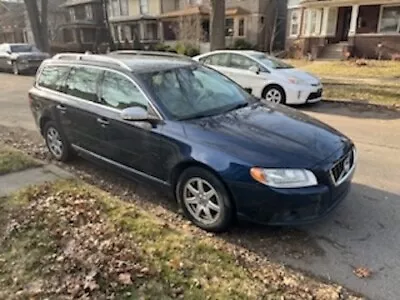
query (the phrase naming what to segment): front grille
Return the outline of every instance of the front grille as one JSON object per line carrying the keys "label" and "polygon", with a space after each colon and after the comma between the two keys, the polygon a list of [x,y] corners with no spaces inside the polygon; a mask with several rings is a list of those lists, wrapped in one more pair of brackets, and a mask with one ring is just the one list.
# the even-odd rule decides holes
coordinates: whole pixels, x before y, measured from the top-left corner
{"label": "front grille", "polygon": [[310,93],[310,94],[307,99],[307,100],[311,100],[319,98],[323,97],[322,96],[322,89],[320,89],[316,92]]}
{"label": "front grille", "polygon": [[341,184],[347,177],[354,165],[355,155],[354,149],[353,148],[350,152],[343,157],[332,167],[330,171],[331,177],[334,183],[337,185]]}

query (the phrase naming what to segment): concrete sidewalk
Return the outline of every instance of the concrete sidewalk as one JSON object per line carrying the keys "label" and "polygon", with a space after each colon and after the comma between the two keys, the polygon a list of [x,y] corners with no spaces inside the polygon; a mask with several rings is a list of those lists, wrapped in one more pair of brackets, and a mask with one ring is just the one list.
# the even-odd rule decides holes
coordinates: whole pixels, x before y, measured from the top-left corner
{"label": "concrete sidewalk", "polygon": [[23,188],[33,185],[40,184],[51,181],[55,181],[60,179],[64,179],[73,178],[73,175],[54,165],[49,164],[38,168],[28,169],[23,171],[11,173],[1,176],[0,177],[0,198],[11,194]]}

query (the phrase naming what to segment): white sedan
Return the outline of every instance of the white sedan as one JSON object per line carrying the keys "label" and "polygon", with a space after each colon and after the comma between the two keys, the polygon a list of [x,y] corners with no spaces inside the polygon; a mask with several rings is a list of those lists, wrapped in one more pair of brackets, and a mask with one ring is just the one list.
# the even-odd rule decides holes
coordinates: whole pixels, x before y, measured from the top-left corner
{"label": "white sedan", "polygon": [[271,102],[286,104],[295,104],[314,103],[321,100],[323,88],[320,80],[316,77],[304,71],[297,69],[290,65],[276,58],[257,51],[245,51],[221,50],[208,53],[194,57],[194,59],[207,65],[226,75],[244,88],[252,90],[253,95]]}

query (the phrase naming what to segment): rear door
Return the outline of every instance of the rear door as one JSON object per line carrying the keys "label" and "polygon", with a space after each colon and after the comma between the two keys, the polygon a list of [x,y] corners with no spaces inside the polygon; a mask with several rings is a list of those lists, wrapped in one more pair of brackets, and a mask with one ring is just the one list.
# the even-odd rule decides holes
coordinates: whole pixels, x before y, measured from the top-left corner
{"label": "rear door", "polygon": [[212,54],[208,56],[201,58],[200,61],[225,75],[229,77],[231,76],[230,71],[231,71],[229,67],[230,54],[228,53],[218,53],[216,54]]}
{"label": "rear door", "polygon": [[63,125],[67,132],[70,143],[81,148],[99,155],[103,155],[105,151],[104,138],[104,123],[100,117],[104,108],[100,105],[98,97],[98,84],[104,72],[102,69],[89,66],[77,66],[72,68],[67,79],[64,91],[68,100],[58,107],[63,117]]}
{"label": "rear door", "polygon": [[100,92],[102,105],[108,108],[101,117],[108,123],[105,129],[106,135],[107,151],[106,156],[113,161],[123,165],[138,172],[146,174],[152,177],[159,178],[162,164],[160,153],[160,145],[163,143],[160,135],[162,128],[161,124],[151,124],[146,121],[139,122],[125,121],[121,118],[120,114],[122,110],[129,107],[140,106],[148,110],[149,114],[158,117],[151,106],[149,100],[132,78],[122,73],[114,71],[106,71],[101,84]]}

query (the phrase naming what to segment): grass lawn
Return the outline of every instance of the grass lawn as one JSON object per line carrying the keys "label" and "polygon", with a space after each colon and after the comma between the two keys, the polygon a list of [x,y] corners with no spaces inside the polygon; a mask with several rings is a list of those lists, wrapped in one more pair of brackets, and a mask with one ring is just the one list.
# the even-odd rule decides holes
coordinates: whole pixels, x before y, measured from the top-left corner
{"label": "grass lawn", "polygon": [[23,153],[19,151],[1,144],[0,145],[0,175],[12,172],[19,171],[32,167],[40,165],[39,163]]}
{"label": "grass lawn", "polygon": [[354,61],[317,61],[311,62],[304,60],[285,60],[289,63],[297,67],[323,78],[327,76],[332,77],[366,78],[378,78],[380,79],[385,78],[400,79],[400,61],[383,61],[367,60],[367,66],[357,66]]}
{"label": "grass lawn", "polygon": [[386,105],[390,106],[393,105],[400,106],[400,86],[380,85],[363,85],[357,84],[335,83],[324,83],[324,98],[328,98],[338,100],[344,99],[365,101],[369,103],[376,104]]}
{"label": "grass lawn", "polygon": [[249,263],[243,262],[228,249],[226,244],[212,237],[201,238],[183,230],[175,228],[130,204],[121,201],[95,188],[76,181],[62,181],[55,184],[30,188],[0,202],[0,299],[183,299],[309,299],[324,300],[357,299],[351,296],[341,297],[341,287],[321,283],[274,264],[255,263],[255,268]]}

